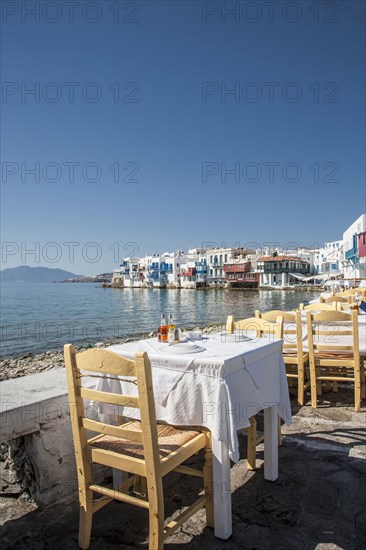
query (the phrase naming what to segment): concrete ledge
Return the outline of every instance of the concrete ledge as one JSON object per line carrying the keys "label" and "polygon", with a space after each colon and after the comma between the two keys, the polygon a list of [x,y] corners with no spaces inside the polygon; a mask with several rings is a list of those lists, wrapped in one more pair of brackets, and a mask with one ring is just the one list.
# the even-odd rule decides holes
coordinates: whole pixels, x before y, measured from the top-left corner
{"label": "concrete ledge", "polygon": [[[18,473],[24,487],[26,487],[41,508],[57,502],[75,500],[77,492],[76,471],[65,370],[61,368],[2,382],[0,386],[1,407],[0,414],[0,442],[10,442],[10,456],[14,469]],[[106,477],[106,468],[96,468],[98,481]],[[86,385],[95,385],[91,379]]]}
{"label": "concrete ledge", "polygon": [[65,369],[56,369],[51,371],[5,381],[0,384],[1,407],[0,412],[0,442],[6,442],[12,439],[38,431],[41,425],[69,413]]}

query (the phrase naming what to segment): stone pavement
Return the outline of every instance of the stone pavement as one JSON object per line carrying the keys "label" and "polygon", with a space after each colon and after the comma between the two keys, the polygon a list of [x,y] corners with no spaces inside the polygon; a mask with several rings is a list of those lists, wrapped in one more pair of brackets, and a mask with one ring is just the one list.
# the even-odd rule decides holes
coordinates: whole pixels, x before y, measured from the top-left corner
{"label": "stone pavement", "polygon": [[[352,408],[344,405],[352,397],[352,390],[343,390],[338,394],[329,394],[329,401],[314,412],[308,405],[295,412],[293,426],[283,428],[283,443],[279,451],[279,479],[274,483],[263,480],[263,447],[259,444],[257,451],[259,468],[255,473],[246,470],[246,439],[241,435],[241,461],[232,467],[233,535],[228,541],[215,540],[212,529],[205,527],[205,513],[201,511],[188,521],[178,533],[166,540],[165,548],[175,550],[188,548],[213,549],[244,549],[261,550],[274,549],[311,550],[336,549],[353,550],[366,548],[366,412],[354,413]],[[2,549],[33,550],[77,550],[78,509],[76,504],[68,506],[61,504],[39,511],[31,501],[8,497],[0,500],[0,537]],[[120,503],[111,503],[95,515],[90,549],[134,548],[147,547],[148,521],[147,511]],[[172,474],[166,477],[166,517],[173,515],[174,511],[192,502],[200,489],[200,480]],[[199,455],[190,460],[193,466],[202,459]]]}

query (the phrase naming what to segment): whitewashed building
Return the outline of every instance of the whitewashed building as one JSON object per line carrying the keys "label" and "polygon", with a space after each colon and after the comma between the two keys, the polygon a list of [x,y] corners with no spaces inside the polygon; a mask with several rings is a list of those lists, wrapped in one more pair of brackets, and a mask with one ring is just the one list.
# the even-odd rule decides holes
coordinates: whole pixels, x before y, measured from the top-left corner
{"label": "whitewashed building", "polygon": [[207,283],[211,286],[223,285],[226,284],[226,274],[223,266],[230,261],[236,259],[244,259],[250,254],[254,253],[255,251],[237,247],[238,248],[216,248],[207,250],[206,254],[207,272]]}
{"label": "whitewashed building", "polygon": [[179,285],[182,288],[197,288],[206,286],[207,282],[207,274],[206,251],[201,248],[191,248],[185,256],[180,266]]}
{"label": "whitewashed building", "polygon": [[366,214],[363,214],[349,226],[343,234],[343,248],[344,256],[343,263],[344,277],[346,284],[352,285],[355,279],[364,279],[366,276]]}
{"label": "whitewashed building", "polygon": [[129,287],[129,288],[142,286],[143,282],[140,275],[139,267],[141,259],[137,258],[127,257],[122,260],[119,268],[118,268],[113,271],[112,284],[116,286]]}
{"label": "whitewashed building", "polygon": [[259,287],[287,287],[296,285],[301,283],[304,279],[310,275],[311,271],[310,263],[306,260],[298,256],[286,255],[282,255],[275,252],[270,256],[263,256],[257,259],[257,270],[259,274]]}
{"label": "whitewashed building", "polygon": [[343,247],[343,240],[324,243],[324,246],[314,250],[314,274],[319,274],[323,275],[336,276],[340,275],[342,271]]}

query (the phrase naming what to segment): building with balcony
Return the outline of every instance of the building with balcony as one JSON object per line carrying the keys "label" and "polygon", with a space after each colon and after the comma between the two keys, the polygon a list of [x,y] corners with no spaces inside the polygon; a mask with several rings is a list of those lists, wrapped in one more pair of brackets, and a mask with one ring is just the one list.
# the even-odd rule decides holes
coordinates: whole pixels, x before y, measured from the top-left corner
{"label": "building with balcony", "polygon": [[313,266],[315,275],[322,275],[337,276],[341,274],[342,270],[343,248],[343,240],[324,243],[324,246],[314,250],[314,257]]}
{"label": "building with balcony", "polygon": [[166,287],[171,279],[168,278],[173,275],[174,267],[174,254],[166,253],[162,255],[156,255],[148,257],[146,259],[148,273],[147,276],[147,285],[155,287],[162,288]]}
{"label": "building with balcony", "polygon": [[246,258],[248,254],[252,254],[256,251],[238,247],[236,248],[222,248],[210,249],[206,251],[207,274],[207,281],[210,286],[226,285],[226,274],[224,270],[224,265],[233,260]]}
{"label": "building with balcony", "polygon": [[140,262],[140,258],[135,258],[127,257],[122,260],[119,268],[115,269],[113,272],[112,281],[112,285],[115,286],[127,287],[142,286],[143,282],[139,268]]}
{"label": "building with balcony", "polygon": [[304,278],[310,275],[310,262],[299,257],[287,255],[278,255],[275,254],[271,256],[263,256],[257,259],[257,269],[259,276],[259,286],[264,287],[285,287],[294,286],[301,283]]}
{"label": "building with balcony", "polygon": [[359,258],[365,258],[366,256],[366,231],[364,231],[358,234],[358,252]]}
{"label": "building with balcony", "polygon": [[354,284],[357,280],[366,278],[366,266],[365,243],[366,221],[366,214],[362,214],[343,234],[343,246],[344,256],[343,261],[344,277],[346,284]]}
{"label": "building with balcony", "polygon": [[207,274],[206,251],[201,248],[196,248],[194,249],[189,249],[188,253],[184,258],[184,262],[181,263],[179,277],[179,286],[183,288],[197,288],[206,286],[207,282]]}
{"label": "building with balcony", "polygon": [[258,288],[259,277],[258,273],[251,271],[251,260],[233,260],[233,261],[224,265],[224,270],[228,286],[232,288]]}

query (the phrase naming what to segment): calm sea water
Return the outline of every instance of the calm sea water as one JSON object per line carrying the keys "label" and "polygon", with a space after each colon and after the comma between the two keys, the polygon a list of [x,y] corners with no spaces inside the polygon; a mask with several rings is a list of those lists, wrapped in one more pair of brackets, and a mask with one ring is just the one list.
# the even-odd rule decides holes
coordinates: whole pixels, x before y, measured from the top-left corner
{"label": "calm sea water", "polygon": [[314,293],[307,291],[240,291],[218,290],[197,291],[191,290],[137,289],[107,289],[99,288],[94,284],[61,284],[52,284],[15,285],[5,284],[1,286],[1,356],[19,355],[29,352],[38,352],[60,348],[65,343],[71,342],[79,344],[94,343],[100,341],[106,342],[132,335],[156,330],[163,312],[172,313],[176,324],[182,328],[199,326],[215,322],[225,323],[228,314],[234,314],[237,319],[252,315],[256,309],[265,310],[276,309],[291,310],[301,302],[306,302],[314,298]]}

